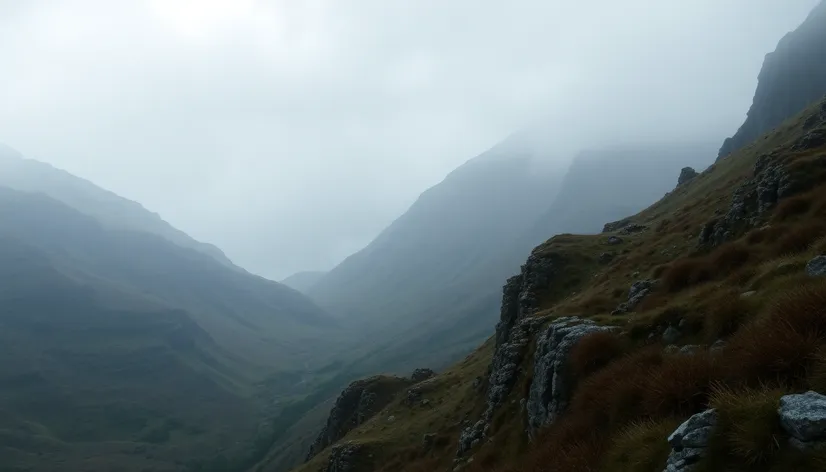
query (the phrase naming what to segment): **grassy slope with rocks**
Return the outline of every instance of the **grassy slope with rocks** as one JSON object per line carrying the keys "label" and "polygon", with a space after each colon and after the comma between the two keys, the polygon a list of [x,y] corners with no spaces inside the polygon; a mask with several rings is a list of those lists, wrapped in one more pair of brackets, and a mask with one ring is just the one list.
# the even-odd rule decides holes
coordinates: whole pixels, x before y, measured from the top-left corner
{"label": "grassy slope with rocks", "polygon": [[[616,334],[583,338],[569,358],[577,380],[567,409],[557,421],[539,431],[532,442],[525,433],[525,413],[520,405],[532,380],[532,354],[523,359],[515,384],[491,421],[487,437],[464,457],[459,466],[469,471],[663,471],[670,448],[665,438],[686,418],[710,406],[718,408],[722,419],[712,438],[710,452],[696,470],[826,470],[826,458],[819,450],[805,455],[790,447],[784,432],[777,427],[776,406],[781,393],[815,390],[826,394],[826,279],[808,276],[804,267],[813,256],[826,253],[826,166],[826,103],[818,103],[765,137],[727,157],[631,219],[647,229],[626,234],[558,235],[535,250],[534,254],[567,256],[577,270],[561,270],[539,293],[539,315],[553,319],[572,314],[620,329]],[[494,340],[490,341],[462,362],[433,379],[428,408],[411,408],[400,398],[366,424],[350,432],[339,444],[352,444],[370,460],[356,461],[356,470],[401,471],[449,470],[453,468],[461,429],[478,418],[485,406],[485,388]],[[698,234],[714,220],[723,221],[731,212],[734,191],[765,170],[767,160],[778,165],[788,183],[776,204],[759,213],[747,203],[747,218],[734,219],[726,242],[698,245]],[[629,287],[641,278],[658,280],[651,292],[627,315],[610,315],[628,296]],[[298,471],[327,470],[330,447]],[[666,348],[663,334],[672,327],[677,346],[697,345],[681,355]],[[613,261],[599,262],[604,252],[614,252]],[[620,236],[621,244],[606,245],[609,236]],[[719,340],[726,344],[718,351],[707,348]]]}

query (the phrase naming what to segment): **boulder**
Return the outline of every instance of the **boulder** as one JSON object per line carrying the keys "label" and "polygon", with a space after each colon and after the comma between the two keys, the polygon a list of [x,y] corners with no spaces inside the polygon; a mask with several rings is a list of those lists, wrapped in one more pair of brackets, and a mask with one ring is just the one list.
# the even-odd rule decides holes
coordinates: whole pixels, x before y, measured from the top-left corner
{"label": "boulder", "polygon": [[820,441],[826,440],[826,396],[810,391],[803,394],[786,395],[781,398],[778,412],[783,429],[793,438],[805,444]]}
{"label": "boulder", "polygon": [[715,410],[711,409],[694,415],[678,427],[668,438],[668,442],[672,449],[667,462],[665,472],[690,472],[705,454],[709,444],[709,440],[717,423],[718,416]]}
{"label": "boulder", "polygon": [[608,245],[616,245],[621,244],[623,243],[623,239],[616,236],[609,236],[606,241]]}
{"label": "boulder", "polygon": [[612,313],[614,315],[618,315],[630,312],[648,295],[656,284],[656,280],[641,280],[636,282],[630,287],[627,301],[620,304]]}
{"label": "boulder", "polygon": [[348,442],[349,443],[339,444],[332,447],[327,465],[324,471],[327,472],[351,472],[355,470],[356,460],[361,449],[360,445],[354,443]]}
{"label": "boulder", "polygon": [[806,271],[809,276],[816,277],[826,277],[826,256],[821,255],[812,259],[807,263],[806,267]]}
{"label": "boulder", "polygon": [[673,326],[669,326],[664,332],[662,336],[663,341],[667,344],[673,344],[682,336],[679,330]]}
{"label": "boulder", "polygon": [[681,171],[678,180],[677,187],[681,186],[692,180],[699,175],[692,167],[684,167]]}
{"label": "boulder", "polygon": [[576,380],[570,371],[569,362],[569,355],[572,348],[585,336],[592,333],[611,331],[616,328],[600,326],[589,320],[583,320],[576,317],[560,318],[549,325],[536,344],[533,370],[534,374],[526,404],[529,430],[531,434],[540,428],[553,422],[566,408],[573,392]]}
{"label": "boulder", "polygon": [[414,370],[411,376],[411,380],[414,382],[420,382],[428,379],[436,375],[434,371],[430,369],[426,368],[419,368]]}

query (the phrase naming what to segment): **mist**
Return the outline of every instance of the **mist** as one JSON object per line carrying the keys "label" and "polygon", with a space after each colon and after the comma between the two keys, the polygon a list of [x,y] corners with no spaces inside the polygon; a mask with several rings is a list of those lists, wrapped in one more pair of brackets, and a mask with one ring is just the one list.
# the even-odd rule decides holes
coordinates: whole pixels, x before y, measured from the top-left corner
{"label": "mist", "polygon": [[705,140],[730,135],[742,121],[752,97],[763,56],[802,21],[818,0],[751,0],[672,2],[645,0],[540,1],[332,0],[127,0],[115,2],[100,0],[0,0],[0,140],[31,158],[45,161],[142,204],[194,237],[220,246],[233,261],[253,272],[278,279],[300,270],[326,270],[365,245],[414,201],[453,169],[519,130],[553,148],[554,165],[564,166],[577,150],[619,142]]}

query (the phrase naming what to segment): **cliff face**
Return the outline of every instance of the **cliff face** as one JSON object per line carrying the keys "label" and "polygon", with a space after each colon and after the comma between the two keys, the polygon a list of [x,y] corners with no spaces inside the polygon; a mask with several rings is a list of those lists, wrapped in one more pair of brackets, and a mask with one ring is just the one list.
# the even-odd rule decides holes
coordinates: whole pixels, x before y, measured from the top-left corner
{"label": "cliff face", "polygon": [[779,43],[775,51],[767,55],[758,78],[758,84],[752,105],[745,121],[735,135],[725,140],[719,152],[718,159],[724,157],[757,139],[826,94],[826,2],[821,2],[798,29],[786,35]]}

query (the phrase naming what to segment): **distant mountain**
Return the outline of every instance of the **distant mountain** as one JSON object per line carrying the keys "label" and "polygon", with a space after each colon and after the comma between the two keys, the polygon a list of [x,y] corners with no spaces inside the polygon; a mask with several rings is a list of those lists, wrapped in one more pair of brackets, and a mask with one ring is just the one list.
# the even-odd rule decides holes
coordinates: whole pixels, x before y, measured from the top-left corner
{"label": "distant mountain", "polygon": [[773,129],[811,104],[826,95],[826,1],[822,1],[799,27],[782,38],[774,52],[767,54],[758,78],[758,84],[752,105],[743,124],[734,136],[726,139],[719,152],[719,158],[724,157],[746,145]]}
{"label": "distant mountain", "polygon": [[566,175],[559,194],[554,202],[538,219],[537,224],[527,236],[536,245],[558,233],[594,234],[601,231],[604,224],[637,213],[661,198],[675,187],[682,167],[693,167],[699,172],[713,163],[717,144],[710,140],[702,143],[644,143],[620,145],[583,151],[574,160]]}
{"label": "distant mountain", "polygon": [[288,277],[282,280],[280,283],[303,293],[307,293],[317,282],[327,274],[327,272],[319,271],[306,271],[304,272],[299,272]]}
{"label": "distant mountain", "polygon": [[[231,459],[248,454],[265,408],[312,378],[298,372],[325,361],[335,344],[334,319],[307,298],[286,286],[231,268],[201,252],[180,246],[156,234],[114,228],[42,193],[26,193],[0,186],[0,327],[0,469],[46,471],[95,470],[181,470],[182,459],[215,460],[216,451]],[[262,382],[281,372],[287,375],[289,385],[267,398],[256,398]]]}
{"label": "distant mountain", "polygon": [[210,244],[199,242],[169,224],[158,215],[147,210],[139,203],[125,199],[90,182],[45,163],[25,158],[15,150],[0,144],[0,185],[22,191],[43,193],[97,219],[104,225],[111,228],[140,231],[158,235],[180,246],[197,250],[228,266],[235,267],[221,250]]}
{"label": "distant mountain", "polygon": [[[377,341],[387,345],[388,352],[372,353],[367,360],[408,371],[413,362],[436,363],[457,356],[486,336],[495,319],[502,279],[518,268],[518,260],[500,260],[496,255],[513,244],[516,237],[525,231],[554,198],[561,175],[561,166],[546,168],[538,164],[552,158],[533,145],[514,137],[460,166],[437,185],[424,192],[408,211],[395,221],[363,250],[351,256],[319,280],[309,291],[312,298],[330,311],[341,315],[347,322],[358,325],[372,347]],[[418,352],[410,356],[397,350],[400,341],[409,342],[415,339]],[[399,341],[394,336],[404,333]]]}

